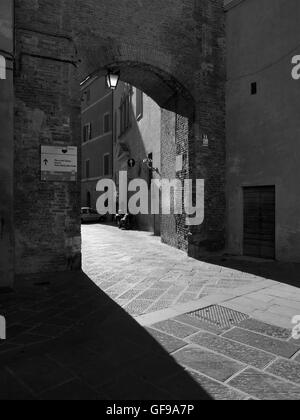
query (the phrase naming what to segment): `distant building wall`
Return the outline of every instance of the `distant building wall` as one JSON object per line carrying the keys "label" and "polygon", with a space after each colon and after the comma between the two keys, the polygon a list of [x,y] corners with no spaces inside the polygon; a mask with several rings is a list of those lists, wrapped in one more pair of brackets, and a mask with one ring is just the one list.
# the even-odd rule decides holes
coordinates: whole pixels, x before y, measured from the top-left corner
{"label": "distant building wall", "polygon": [[243,255],[243,187],[276,186],[276,226],[275,230],[276,240],[276,259],[283,261],[300,261],[300,197],[299,190],[300,168],[299,164],[300,154],[300,120],[299,116],[300,104],[300,81],[293,80],[291,76],[293,55],[300,55],[300,47],[295,49],[299,43],[300,0],[245,0],[243,1],[226,1],[228,8],[227,15],[227,69],[228,73],[227,92],[227,246],[229,254]]}
{"label": "distant building wall", "polygon": [[[148,166],[142,162],[152,155],[153,163],[153,168],[161,169],[161,109],[151,98],[134,87],[132,87],[127,84],[120,82],[119,86],[114,95],[115,123],[116,135],[115,142],[115,178],[118,184],[119,171],[128,171],[128,181],[138,178],[140,178],[150,182],[152,177],[159,178],[159,174],[150,171]],[[136,220],[140,229],[151,231],[158,235],[160,234],[160,215],[150,215],[137,215]],[[129,94],[129,110],[130,120],[128,128],[123,133],[121,127],[121,115],[120,108],[123,101]],[[140,109],[136,105],[139,96],[142,100],[141,114],[139,113]],[[128,164],[128,159],[134,159],[135,165],[132,169]],[[151,198],[149,193],[149,210],[151,210]]]}
{"label": "distant building wall", "polygon": [[[113,174],[113,125],[112,121],[113,103],[113,93],[105,85],[104,78],[98,78],[94,81],[83,85],[81,90],[82,104],[81,124],[82,136],[82,173],[81,202],[81,206],[90,206],[95,209],[99,194],[96,190],[96,186],[98,181],[103,178],[111,178]],[[89,125],[90,133],[89,138],[84,138],[84,129]],[[108,159],[109,172],[105,174],[105,159]],[[92,200],[88,204],[88,194]],[[105,118],[109,121],[105,123]]]}

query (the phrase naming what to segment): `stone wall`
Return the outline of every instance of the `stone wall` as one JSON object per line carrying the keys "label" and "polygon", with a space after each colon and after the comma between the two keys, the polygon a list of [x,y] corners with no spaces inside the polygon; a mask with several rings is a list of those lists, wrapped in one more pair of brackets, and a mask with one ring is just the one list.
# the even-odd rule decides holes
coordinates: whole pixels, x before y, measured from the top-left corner
{"label": "stone wall", "polygon": [[[228,59],[227,105],[227,232],[227,248],[229,254],[240,255],[244,253],[244,230],[243,187],[275,186],[276,194],[276,260],[288,262],[300,262],[300,225],[299,212],[300,206],[299,183],[300,172],[299,163],[300,148],[299,144],[300,126],[299,112],[300,106],[300,82],[292,79],[292,58],[296,55],[300,55],[300,47],[296,48],[299,34],[299,26],[300,4],[298,0],[245,0],[236,7],[229,8],[227,14]],[[255,95],[251,94],[251,83],[257,83],[257,91]]]}
{"label": "stone wall", "polygon": [[12,0],[1,0],[0,7],[0,55],[4,63],[5,73],[2,68],[0,79],[0,124],[1,128],[0,133],[0,229],[0,288],[11,286],[13,282],[14,272],[14,249],[13,226],[13,152],[14,148],[13,143],[13,47],[13,27]]}
{"label": "stone wall", "polygon": [[[74,54],[74,43],[62,35],[56,35],[61,30],[55,17],[60,18],[62,11],[54,2],[17,2],[16,17],[17,30],[16,35],[17,56],[15,86],[15,214],[16,273],[26,273],[48,271],[60,271],[80,268],[81,258],[80,227],[80,182],[41,182],[41,145],[80,146],[79,89],[75,66],[70,63]],[[41,27],[45,17],[51,22],[52,27]],[[34,14],[36,5],[40,5],[40,14],[35,18]],[[26,22],[30,16],[34,19],[31,23]]]}

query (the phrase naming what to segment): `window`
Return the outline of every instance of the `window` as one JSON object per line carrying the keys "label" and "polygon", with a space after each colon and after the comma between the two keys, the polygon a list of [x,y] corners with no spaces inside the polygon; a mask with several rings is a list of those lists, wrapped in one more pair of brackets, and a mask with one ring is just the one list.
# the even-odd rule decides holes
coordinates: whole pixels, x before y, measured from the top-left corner
{"label": "window", "polygon": [[89,124],[85,124],[83,128],[83,141],[84,143],[92,139],[92,127],[91,123],[87,123]]}
{"label": "window", "polygon": [[122,135],[130,128],[131,118],[130,111],[131,113],[131,92],[130,90],[123,98],[121,102],[120,109],[120,135]]}
{"label": "window", "polygon": [[251,84],[251,95],[256,95],[257,93],[257,84],[258,83],[254,82],[252,83]]}
{"label": "window", "polygon": [[90,178],[90,160],[86,160],[86,169],[85,167],[86,173],[86,177],[87,179]]}
{"label": "window", "polygon": [[136,117],[138,121],[142,119],[143,117],[143,92],[137,89],[136,92]]}
{"label": "window", "polygon": [[103,169],[104,167],[103,173],[104,171],[103,175],[105,176],[109,176],[110,174],[110,154],[105,154],[103,157]]}
{"label": "window", "polygon": [[109,133],[110,131],[110,114],[108,113],[103,116],[103,132],[105,133]]}

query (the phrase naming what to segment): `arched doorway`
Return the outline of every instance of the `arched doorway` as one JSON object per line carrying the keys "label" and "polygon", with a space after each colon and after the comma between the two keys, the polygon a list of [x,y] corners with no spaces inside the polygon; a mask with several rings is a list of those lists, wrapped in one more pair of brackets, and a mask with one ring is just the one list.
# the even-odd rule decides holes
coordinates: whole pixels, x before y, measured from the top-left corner
{"label": "arched doorway", "polygon": [[[155,100],[163,109],[163,131],[166,139],[170,133],[170,124],[176,127],[176,140],[172,153],[185,155],[185,167],[180,176],[206,179],[206,212],[205,223],[188,231],[180,218],[172,225],[181,244],[176,244],[195,256],[221,250],[224,245],[225,196],[224,187],[225,142],[224,101],[225,92],[224,31],[223,1],[194,0],[150,1],[146,0],[123,2],[118,0],[106,1],[92,0],[87,3],[71,0],[41,8],[34,2],[26,5],[20,0],[16,0],[16,55],[15,96],[15,215],[16,269],[17,273],[77,269],[81,266],[80,229],[80,175],[77,182],[40,182],[40,151],[42,145],[77,146],[80,154],[80,105],[79,82],[89,75],[105,73],[108,68],[120,70],[123,80],[136,86]],[[175,170],[167,165],[166,176]],[[37,204],[33,210],[32,201]]]}
{"label": "arched doorway", "polygon": [[[80,68],[82,79],[81,86],[87,86],[82,88],[81,94],[84,105],[83,118],[83,128],[87,125],[95,127],[90,143],[83,139],[82,150],[83,158],[82,163],[84,167],[93,160],[97,149],[94,140],[103,133],[99,129],[95,115],[99,119],[98,115],[106,102],[110,116],[112,107],[117,100],[117,95],[113,95],[111,100],[110,90],[104,87],[104,77],[108,71],[119,73],[121,78],[120,83],[124,86],[132,86],[151,98],[155,104],[159,105],[161,112],[161,116],[158,122],[160,134],[160,178],[173,180],[178,179],[183,183],[185,179],[189,179],[191,158],[190,147],[192,141],[195,112],[195,101],[190,92],[171,75],[160,69],[141,62],[131,61],[104,64],[102,68],[97,68],[89,74],[84,73],[86,60],[82,60]],[[163,242],[188,252],[188,241],[190,230],[186,225],[185,215],[172,215],[162,215],[158,219],[160,224],[159,229]],[[102,174],[97,174],[99,155],[94,163],[89,165],[97,170],[89,177],[89,188],[93,188],[93,207],[95,207],[97,182],[95,177]],[[143,165],[143,158],[150,157],[145,151],[145,155],[137,160],[137,164]],[[95,99],[95,89],[102,91],[102,97]],[[91,193],[86,191],[87,185],[84,181],[83,190],[85,195]],[[129,99],[131,93],[124,91],[123,96]],[[102,147],[109,139],[101,137]],[[182,163],[180,168],[175,163],[179,161]],[[108,146],[107,152],[111,152],[112,147]],[[117,113],[121,108],[117,106],[115,109]],[[120,98],[121,106],[125,99]],[[125,113],[127,117],[131,110]],[[98,65],[97,58],[94,65]],[[86,153],[88,148],[91,153]],[[128,91],[134,91],[131,87]],[[148,181],[149,191],[151,187]],[[92,102],[90,96],[94,97]],[[131,134],[134,136],[134,129]],[[133,156],[128,155],[128,159]],[[131,120],[130,125],[133,128]],[[127,162],[124,170],[127,168]],[[87,170],[84,174],[85,178]]]}

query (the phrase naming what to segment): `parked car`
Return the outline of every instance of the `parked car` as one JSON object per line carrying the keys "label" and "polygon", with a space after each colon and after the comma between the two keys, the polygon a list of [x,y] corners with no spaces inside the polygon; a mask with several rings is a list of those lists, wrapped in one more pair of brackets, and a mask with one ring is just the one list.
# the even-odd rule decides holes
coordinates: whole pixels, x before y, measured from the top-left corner
{"label": "parked car", "polygon": [[105,220],[105,216],[101,215],[98,214],[97,210],[91,208],[85,207],[81,209],[81,222],[84,223],[90,223],[94,222],[95,223],[104,222]]}

